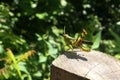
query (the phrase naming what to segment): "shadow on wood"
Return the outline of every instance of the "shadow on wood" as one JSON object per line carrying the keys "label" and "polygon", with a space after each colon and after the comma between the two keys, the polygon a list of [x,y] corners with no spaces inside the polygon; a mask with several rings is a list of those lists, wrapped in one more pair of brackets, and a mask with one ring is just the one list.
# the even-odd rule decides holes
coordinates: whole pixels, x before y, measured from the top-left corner
{"label": "shadow on wood", "polygon": [[51,73],[50,80],[120,80],[120,61],[116,59],[111,56],[98,51],[93,51],[87,52],[81,51],[78,49],[74,49],[75,52],[68,51],[61,55],[55,60],[53,62],[51,66]]}

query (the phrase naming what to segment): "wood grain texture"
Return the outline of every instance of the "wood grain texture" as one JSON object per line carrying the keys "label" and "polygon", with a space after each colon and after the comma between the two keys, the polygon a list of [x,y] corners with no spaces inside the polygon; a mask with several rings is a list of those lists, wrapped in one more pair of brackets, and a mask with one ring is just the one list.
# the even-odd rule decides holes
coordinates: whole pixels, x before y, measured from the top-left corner
{"label": "wood grain texture", "polygon": [[81,51],[78,49],[74,49],[74,52],[70,51],[65,52],[56,59],[53,62],[51,66],[51,77],[50,75],[51,80],[120,80],[120,61],[116,59],[111,56],[101,52],[97,51],[91,51],[89,52]]}

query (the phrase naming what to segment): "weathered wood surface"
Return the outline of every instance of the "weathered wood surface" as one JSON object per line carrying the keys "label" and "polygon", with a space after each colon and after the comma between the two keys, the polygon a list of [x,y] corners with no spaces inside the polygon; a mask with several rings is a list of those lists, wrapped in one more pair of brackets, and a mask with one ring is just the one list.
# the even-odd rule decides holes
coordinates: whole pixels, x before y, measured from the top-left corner
{"label": "weathered wood surface", "polygon": [[63,52],[65,53],[61,55],[55,60],[54,60],[51,66],[51,73],[50,80],[120,80],[120,61],[116,59],[111,56],[101,52],[97,51],[91,51],[89,52],[81,51],[78,49],[74,49],[74,53],[70,52],[72,51]]}

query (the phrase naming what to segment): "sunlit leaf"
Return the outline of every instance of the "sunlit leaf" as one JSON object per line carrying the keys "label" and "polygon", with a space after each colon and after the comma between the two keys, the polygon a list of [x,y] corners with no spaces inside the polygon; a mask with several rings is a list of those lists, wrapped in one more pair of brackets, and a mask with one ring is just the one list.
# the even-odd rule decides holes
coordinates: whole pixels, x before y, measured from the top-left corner
{"label": "sunlit leaf", "polygon": [[94,36],[93,40],[94,38],[93,42],[92,49],[97,49],[99,47],[101,39],[101,31],[100,31]]}
{"label": "sunlit leaf", "polygon": [[39,19],[43,19],[47,16],[49,15],[45,12],[46,13],[37,13],[36,15]]}
{"label": "sunlit leaf", "polygon": [[61,0],[61,4],[64,8],[67,4],[66,0]]}
{"label": "sunlit leaf", "polygon": [[115,57],[118,59],[120,59],[120,54],[116,54]]}
{"label": "sunlit leaf", "polygon": [[24,62],[20,62],[18,63],[20,71],[24,72],[28,74],[30,73],[28,72],[25,65],[27,64]]}
{"label": "sunlit leaf", "polygon": [[40,71],[37,71],[37,72],[33,74],[33,75],[37,77],[41,77],[42,75]]}
{"label": "sunlit leaf", "polygon": [[46,56],[42,55],[40,55],[39,63],[40,61],[40,63],[45,62],[46,62],[47,58]]}

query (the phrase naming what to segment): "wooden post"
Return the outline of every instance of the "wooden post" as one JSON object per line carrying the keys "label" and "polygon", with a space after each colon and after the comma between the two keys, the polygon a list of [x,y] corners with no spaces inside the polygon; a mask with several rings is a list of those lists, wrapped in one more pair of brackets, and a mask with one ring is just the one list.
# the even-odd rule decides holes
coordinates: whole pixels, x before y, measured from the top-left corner
{"label": "wooden post", "polygon": [[53,62],[51,66],[51,73],[50,80],[120,80],[120,61],[116,59],[111,56],[101,52],[97,51],[91,51],[89,52],[81,51],[78,49],[74,49],[74,53],[71,51],[69,51],[65,52],[61,55],[55,60]]}

